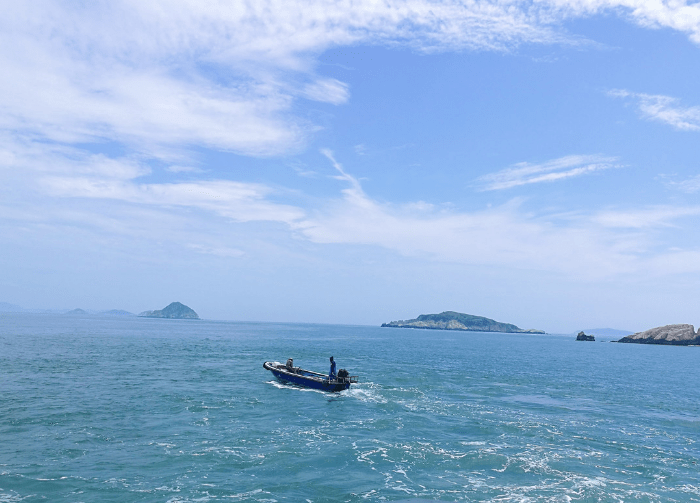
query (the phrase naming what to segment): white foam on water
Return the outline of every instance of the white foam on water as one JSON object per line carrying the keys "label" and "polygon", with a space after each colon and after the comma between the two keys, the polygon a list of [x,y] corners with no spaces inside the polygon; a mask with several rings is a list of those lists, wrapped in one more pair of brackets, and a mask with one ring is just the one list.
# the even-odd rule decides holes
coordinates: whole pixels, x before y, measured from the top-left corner
{"label": "white foam on water", "polygon": [[700,496],[700,486],[691,485],[689,484],[685,484],[679,488],[679,491],[684,493],[693,494],[699,496]]}
{"label": "white foam on water", "polygon": [[[271,495],[271,493],[260,489],[253,489],[255,490],[235,494],[231,495],[224,495],[220,497],[224,498],[231,499],[240,501],[247,500],[255,496],[262,495]],[[271,498],[257,498],[256,496],[255,501],[258,501],[262,503],[276,503],[278,500]]]}
{"label": "white foam on water", "polygon": [[378,491],[374,489],[360,495],[363,499],[367,499],[371,497],[372,497],[378,493]]}
{"label": "white foam on water", "polygon": [[168,492],[180,492],[180,488],[178,487],[160,486],[155,489],[155,490],[159,491]]}
{"label": "white foam on water", "polygon": [[306,392],[326,394],[330,392],[300,386],[296,386],[292,384],[285,384],[275,380],[273,381],[266,381],[267,384],[270,384],[279,389],[289,390],[299,392]]}
{"label": "white foam on water", "polygon": [[573,489],[584,488],[599,488],[601,489],[607,487],[607,479],[603,477],[592,477],[594,478],[583,477],[576,481],[573,486]]}
{"label": "white foam on water", "polygon": [[[18,493],[12,492],[10,493],[0,493],[0,503],[16,503],[22,501],[25,497],[21,497]],[[26,497],[27,498],[32,497],[35,495],[30,495]]]}
{"label": "white foam on water", "polygon": [[388,403],[389,400],[379,392],[380,387],[371,382],[369,383],[363,383],[352,386],[346,391],[342,392],[344,396],[348,396],[359,400],[363,402],[377,403],[381,404]]}

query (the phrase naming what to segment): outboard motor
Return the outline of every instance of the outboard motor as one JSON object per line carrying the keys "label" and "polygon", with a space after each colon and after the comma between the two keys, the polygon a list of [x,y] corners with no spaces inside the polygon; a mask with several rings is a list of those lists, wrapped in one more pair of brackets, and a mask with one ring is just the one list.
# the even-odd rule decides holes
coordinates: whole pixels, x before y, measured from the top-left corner
{"label": "outboard motor", "polygon": [[339,381],[343,381],[347,379],[349,376],[349,374],[347,370],[345,369],[340,369],[337,374],[337,378]]}

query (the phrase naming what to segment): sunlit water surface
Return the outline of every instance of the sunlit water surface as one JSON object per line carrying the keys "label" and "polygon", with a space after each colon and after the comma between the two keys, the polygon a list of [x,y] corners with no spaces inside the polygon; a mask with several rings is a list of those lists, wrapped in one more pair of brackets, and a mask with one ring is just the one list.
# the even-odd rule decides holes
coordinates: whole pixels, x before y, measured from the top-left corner
{"label": "sunlit water surface", "polygon": [[[466,333],[344,326],[164,320],[119,317],[0,314],[0,502],[194,502],[512,501],[700,501],[700,349],[575,341],[573,336]],[[326,372],[329,355],[334,355],[340,367],[360,376],[360,384],[334,395],[278,384],[262,366],[263,361],[294,359],[295,365]]]}

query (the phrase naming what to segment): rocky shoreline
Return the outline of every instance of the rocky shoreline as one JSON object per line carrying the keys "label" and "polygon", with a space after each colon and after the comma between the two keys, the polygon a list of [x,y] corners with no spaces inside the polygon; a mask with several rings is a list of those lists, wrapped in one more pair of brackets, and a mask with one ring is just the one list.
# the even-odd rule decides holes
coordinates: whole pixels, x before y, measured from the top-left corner
{"label": "rocky shoreline", "polygon": [[650,329],[646,331],[636,333],[618,340],[619,343],[627,343],[650,344],[665,345],[700,346],[700,327],[696,333],[693,325],[687,324],[675,324]]}

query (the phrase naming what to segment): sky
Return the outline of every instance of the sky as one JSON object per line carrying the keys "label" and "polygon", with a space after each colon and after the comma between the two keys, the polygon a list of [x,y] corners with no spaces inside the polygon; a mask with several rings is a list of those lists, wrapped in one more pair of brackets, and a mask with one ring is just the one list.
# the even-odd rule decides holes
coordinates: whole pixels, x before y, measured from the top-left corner
{"label": "sky", "polygon": [[449,309],[559,334],[601,326],[636,331],[673,323],[700,323],[700,4],[679,0],[485,0],[205,1],[59,1],[3,2],[0,42],[0,300],[28,308],[144,311],[180,301],[207,319],[373,325]]}

